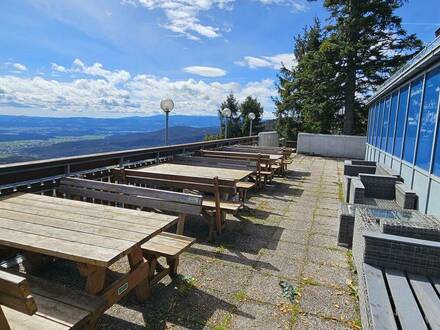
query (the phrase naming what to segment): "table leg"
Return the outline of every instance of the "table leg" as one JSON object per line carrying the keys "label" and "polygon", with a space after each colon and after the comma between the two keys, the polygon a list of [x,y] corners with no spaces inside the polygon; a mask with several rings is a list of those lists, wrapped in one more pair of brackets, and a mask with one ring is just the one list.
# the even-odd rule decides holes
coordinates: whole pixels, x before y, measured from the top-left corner
{"label": "table leg", "polygon": [[[147,278],[138,284],[135,289],[135,293],[138,300],[142,302],[144,301],[150,296],[151,292],[148,276]],[[128,258],[131,269],[132,270],[136,269],[136,266],[140,264],[145,262],[142,252],[141,247],[138,247],[134,249],[128,254]]]}
{"label": "table leg", "polygon": [[180,235],[183,234],[185,222],[186,216],[185,214],[179,214],[179,220],[178,220],[176,233]]}
{"label": "table leg", "polygon": [[83,264],[76,264],[79,270],[81,275],[87,277],[86,284],[86,291],[93,295],[97,295],[104,289],[105,283],[106,274],[107,268]]}
{"label": "table leg", "polygon": [[49,257],[41,254],[25,251],[23,253],[25,257],[24,266],[27,273],[31,274],[35,274],[39,272],[47,263],[49,263],[50,259]]}

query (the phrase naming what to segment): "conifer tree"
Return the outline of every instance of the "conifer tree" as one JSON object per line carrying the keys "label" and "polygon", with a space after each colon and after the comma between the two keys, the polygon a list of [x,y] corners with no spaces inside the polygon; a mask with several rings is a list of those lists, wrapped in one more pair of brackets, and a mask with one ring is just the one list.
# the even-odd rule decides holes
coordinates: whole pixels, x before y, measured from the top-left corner
{"label": "conifer tree", "polygon": [[248,117],[248,113],[255,113],[255,118],[252,124],[252,134],[255,135],[264,130],[264,126],[261,119],[263,112],[263,108],[260,103],[257,99],[249,96],[240,104],[241,128],[241,132],[242,136],[247,136],[250,132],[250,121]]}
{"label": "conifer tree", "polygon": [[[227,97],[225,101],[222,102],[218,111],[220,119],[222,135],[224,136],[225,128],[225,121],[228,120],[228,138],[237,137],[241,136],[241,126],[240,122],[241,120],[239,112],[240,110],[240,105],[232,92]],[[221,113],[224,108],[229,108],[231,111],[231,118],[224,118]]]}

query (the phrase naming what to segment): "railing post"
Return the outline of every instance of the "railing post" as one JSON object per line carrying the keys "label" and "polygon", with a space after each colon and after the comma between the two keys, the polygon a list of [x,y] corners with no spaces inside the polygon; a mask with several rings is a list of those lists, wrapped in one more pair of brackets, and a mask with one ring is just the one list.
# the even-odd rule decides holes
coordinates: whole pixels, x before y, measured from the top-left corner
{"label": "railing post", "polygon": [[159,164],[160,160],[160,155],[159,157],[160,153],[158,151],[156,154],[156,164]]}

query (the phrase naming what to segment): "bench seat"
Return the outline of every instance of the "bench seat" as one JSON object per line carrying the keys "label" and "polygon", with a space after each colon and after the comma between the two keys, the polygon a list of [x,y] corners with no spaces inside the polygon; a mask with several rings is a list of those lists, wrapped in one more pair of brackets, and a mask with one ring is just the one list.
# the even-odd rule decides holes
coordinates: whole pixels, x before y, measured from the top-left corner
{"label": "bench seat", "polygon": [[183,251],[194,243],[196,239],[189,237],[181,235],[164,232],[158,235],[157,235],[142,245],[142,250],[146,252],[166,257],[176,257],[183,252]]}
{"label": "bench seat", "polygon": [[[235,213],[240,209],[241,205],[240,203],[229,201],[221,201],[220,204],[220,209],[229,213]],[[216,208],[215,201],[213,200],[208,199],[204,199],[202,203],[203,207],[206,209],[211,210],[215,210]]]}
{"label": "bench seat", "polygon": [[237,182],[237,185],[236,185],[238,189],[242,189],[246,190],[253,189],[251,188],[255,187],[256,183],[252,182],[248,182],[241,181]]}
{"label": "bench seat", "polygon": [[[173,279],[177,279],[177,270],[179,263],[179,257],[181,253],[195,242],[194,238],[184,236],[165,232],[163,232],[154,237],[144,244],[142,246],[143,255],[149,262],[150,266],[148,272],[151,285],[155,285],[168,274]],[[158,259],[160,257],[165,257],[168,268],[161,264]]]}
{"label": "bench seat", "polygon": [[363,266],[365,285],[365,296],[363,297],[366,309],[366,322],[368,319],[368,324],[363,324],[364,329],[400,329],[404,330],[417,329],[440,329],[440,301],[437,292],[440,287],[439,279],[404,272],[400,270],[390,269],[384,269],[364,263]]}
{"label": "bench seat", "polygon": [[6,276],[10,276],[24,279],[27,282],[31,296],[35,302],[37,310],[33,315],[28,315],[10,307],[2,306],[6,319],[11,329],[34,329],[38,330],[49,329],[80,329],[93,327],[96,320],[104,311],[106,307],[106,303],[104,298],[90,295],[83,291],[65,287],[59,284],[47,281],[27,274],[17,273],[13,274],[5,272]]}

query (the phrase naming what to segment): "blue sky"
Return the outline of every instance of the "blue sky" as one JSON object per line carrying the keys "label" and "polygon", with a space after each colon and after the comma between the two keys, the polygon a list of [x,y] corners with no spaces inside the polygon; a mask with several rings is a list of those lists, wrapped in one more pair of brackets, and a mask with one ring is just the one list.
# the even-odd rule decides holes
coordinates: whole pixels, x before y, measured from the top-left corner
{"label": "blue sky", "polygon": [[[270,118],[274,107],[270,97],[276,95],[275,85],[277,70],[281,64],[294,65],[295,61],[292,54],[293,37],[317,16],[324,20],[328,14],[322,7],[322,1],[311,2],[300,0],[68,0],[1,0],[0,8],[0,114],[51,116],[89,116],[110,117],[158,114],[160,98],[171,97],[176,102],[175,113],[184,114],[216,115],[216,109],[227,94],[232,91],[242,100],[248,95],[256,96],[265,107],[265,118]],[[402,16],[405,28],[427,42],[434,38],[434,30],[440,26],[440,7],[437,0],[410,1],[397,13]]]}

